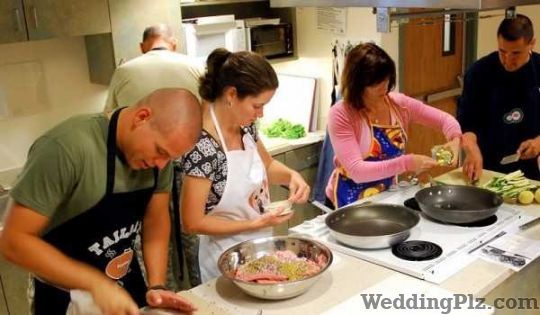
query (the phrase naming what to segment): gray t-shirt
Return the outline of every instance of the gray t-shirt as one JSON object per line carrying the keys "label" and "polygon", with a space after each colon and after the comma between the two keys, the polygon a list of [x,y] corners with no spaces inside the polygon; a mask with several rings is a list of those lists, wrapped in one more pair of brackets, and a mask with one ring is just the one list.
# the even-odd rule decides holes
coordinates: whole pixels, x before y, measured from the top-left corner
{"label": "gray t-shirt", "polygon": [[[72,117],[53,128],[37,139],[30,148],[27,161],[11,193],[11,197],[19,203],[51,219],[47,231],[84,212],[99,202],[105,194],[106,188],[107,156],[107,140],[109,121],[105,114],[92,114]],[[114,192],[124,192],[137,190],[153,186],[154,180],[153,169],[133,170],[117,156],[116,159]],[[156,192],[167,192],[171,190],[172,182],[172,166],[170,162],[159,174]]]}

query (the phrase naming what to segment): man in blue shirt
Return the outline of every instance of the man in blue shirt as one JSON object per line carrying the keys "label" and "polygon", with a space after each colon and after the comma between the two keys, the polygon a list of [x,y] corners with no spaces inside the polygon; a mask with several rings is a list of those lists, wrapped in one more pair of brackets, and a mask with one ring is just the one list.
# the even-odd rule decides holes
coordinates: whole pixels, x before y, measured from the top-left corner
{"label": "man in blue shirt", "polygon": [[[463,92],[458,104],[457,118],[463,130],[462,145],[466,155],[463,166],[463,172],[471,181],[479,178],[483,168],[504,173],[508,173],[520,169],[530,179],[540,179],[540,174],[537,159],[540,152],[540,55],[533,51],[535,41],[532,23],[528,17],[518,14],[515,18],[502,20],[497,32],[498,50],[478,60],[470,67],[465,76]],[[518,152],[521,158],[518,162],[505,165],[500,164],[502,157]]]}

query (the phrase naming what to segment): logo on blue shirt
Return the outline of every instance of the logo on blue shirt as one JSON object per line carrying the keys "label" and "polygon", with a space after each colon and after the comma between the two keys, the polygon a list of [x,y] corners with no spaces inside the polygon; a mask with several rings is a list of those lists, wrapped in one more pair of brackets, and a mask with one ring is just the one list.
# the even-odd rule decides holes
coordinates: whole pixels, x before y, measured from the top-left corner
{"label": "logo on blue shirt", "polygon": [[523,111],[519,108],[514,108],[509,112],[504,114],[503,119],[506,124],[516,124],[522,121],[524,116]]}

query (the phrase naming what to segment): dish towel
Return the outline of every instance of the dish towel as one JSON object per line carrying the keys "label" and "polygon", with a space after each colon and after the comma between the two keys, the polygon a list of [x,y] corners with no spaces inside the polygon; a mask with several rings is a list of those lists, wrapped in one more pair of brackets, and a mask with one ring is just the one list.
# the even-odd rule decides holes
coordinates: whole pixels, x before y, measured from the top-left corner
{"label": "dish towel", "polygon": [[92,295],[88,291],[78,290],[70,290],[71,301],[67,310],[66,315],[102,315],[102,313],[98,307],[94,302]]}

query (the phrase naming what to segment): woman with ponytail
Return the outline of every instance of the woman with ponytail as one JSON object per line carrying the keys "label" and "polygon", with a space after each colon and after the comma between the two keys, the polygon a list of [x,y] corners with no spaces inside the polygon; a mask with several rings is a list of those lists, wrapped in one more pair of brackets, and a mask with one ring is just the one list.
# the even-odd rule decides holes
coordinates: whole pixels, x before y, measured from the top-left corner
{"label": "woman with ponytail", "polygon": [[287,185],[290,190],[289,201],[293,203],[305,203],[309,195],[309,187],[300,174],[272,158],[258,137],[254,122],[263,115],[263,109],[273,96],[278,86],[277,76],[270,64],[260,55],[250,52],[238,52],[232,53],[222,48],[212,51],[207,60],[207,71],[200,80],[199,93],[203,101],[203,129],[200,139],[192,151],[184,156],[183,163],[184,178],[182,186],[181,207],[182,226],[185,232],[199,234],[198,256],[205,258],[199,259],[200,279],[204,282],[218,276],[217,260],[225,249],[245,240],[272,235],[272,227],[290,219],[292,214],[281,215],[283,208],[275,212],[264,212],[262,207],[270,201],[268,184]]}

